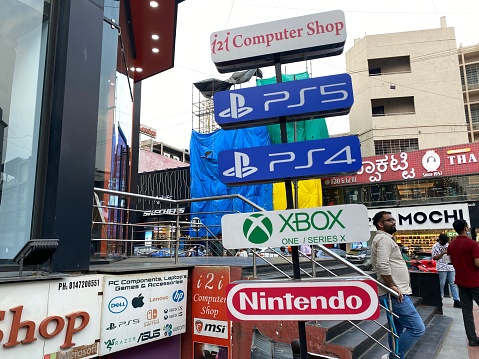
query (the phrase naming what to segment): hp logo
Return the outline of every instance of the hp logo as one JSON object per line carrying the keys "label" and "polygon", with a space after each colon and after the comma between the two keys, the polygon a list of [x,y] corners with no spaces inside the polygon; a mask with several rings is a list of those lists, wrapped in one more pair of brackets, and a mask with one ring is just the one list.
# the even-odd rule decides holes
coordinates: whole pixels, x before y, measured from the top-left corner
{"label": "hp logo", "polygon": [[177,290],[173,293],[172,298],[174,302],[180,302],[184,299],[185,293],[184,295],[184,291],[180,290]]}

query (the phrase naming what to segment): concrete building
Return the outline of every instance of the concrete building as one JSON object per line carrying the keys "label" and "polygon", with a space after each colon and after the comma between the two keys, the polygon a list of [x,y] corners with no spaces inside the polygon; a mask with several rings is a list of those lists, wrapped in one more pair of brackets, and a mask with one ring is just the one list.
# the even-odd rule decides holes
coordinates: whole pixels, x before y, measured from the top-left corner
{"label": "concrete building", "polygon": [[461,79],[466,118],[470,142],[474,142],[479,141],[479,45],[474,45],[476,46],[459,47],[458,52]]}
{"label": "concrete building", "polygon": [[[363,156],[377,155],[465,143],[468,139],[457,48],[454,28],[446,27],[445,19],[441,18],[441,28],[426,30],[366,36],[355,41],[354,45],[346,54],[346,69],[352,75],[355,101],[349,116],[351,133],[359,135]],[[463,60],[467,61],[473,58],[464,53]]]}

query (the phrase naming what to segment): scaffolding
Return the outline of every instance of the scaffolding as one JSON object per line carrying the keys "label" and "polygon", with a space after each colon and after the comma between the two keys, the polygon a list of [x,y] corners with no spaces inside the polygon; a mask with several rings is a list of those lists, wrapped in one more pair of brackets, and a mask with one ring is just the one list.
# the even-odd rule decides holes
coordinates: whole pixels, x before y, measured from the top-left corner
{"label": "scaffolding", "polygon": [[210,133],[216,131],[221,127],[216,123],[214,116],[214,103],[212,98],[205,98],[197,88],[193,84],[192,89],[192,129],[200,133]]}

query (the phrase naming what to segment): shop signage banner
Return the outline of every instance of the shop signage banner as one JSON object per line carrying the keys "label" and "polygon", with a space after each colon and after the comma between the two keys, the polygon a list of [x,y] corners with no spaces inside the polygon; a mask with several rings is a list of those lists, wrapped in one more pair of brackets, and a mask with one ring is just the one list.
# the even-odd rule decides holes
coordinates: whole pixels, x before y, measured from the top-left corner
{"label": "shop signage banner", "polygon": [[250,213],[230,214],[222,216],[223,242],[224,248],[278,247],[282,246],[297,245],[330,244],[349,243],[361,241],[367,241],[370,237],[367,208],[361,204],[344,205],[276,211],[266,211]]}
{"label": "shop signage banner", "polygon": [[215,94],[214,101],[214,112],[216,121],[223,129],[230,129],[279,123],[279,116],[285,116],[287,121],[303,120],[313,118],[338,116],[348,114],[354,101],[351,77],[347,74],[339,74],[335,75],[280,83],[263,86],[227,91],[221,91]]}
{"label": "shop signage banner", "polygon": [[374,320],[380,316],[378,301],[377,286],[373,280],[351,279],[341,279],[335,278],[331,280],[272,281],[239,281],[230,284],[227,289],[227,299],[228,317],[232,320],[238,321],[291,320],[305,321],[314,320]]}
{"label": "shop signage banner", "polygon": [[[433,179],[442,177],[478,174],[479,150],[479,143],[475,142],[462,145],[458,145],[431,149],[368,157],[363,158],[362,168],[355,174],[347,176],[327,178],[322,182],[325,187],[375,183],[382,182],[380,183],[399,181],[406,183],[410,181],[421,179]],[[438,196],[454,196],[454,193],[448,193],[445,189]]]}
{"label": "shop signage banner", "polygon": [[352,173],[361,167],[362,162],[359,139],[355,136],[342,137],[265,146],[222,151],[218,154],[218,169],[220,181],[228,185],[242,185],[256,183],[266,183],[288,179],[316,178],[334,173]]}
{"label": "shop signage banner", "polygon": [[211,57],[220,73],[244,70],[274,65],[277,58],[281,64],[342,54],[346,38],[346,27],[344,11],[338,10],[314,14],[264,23],[251,26],[229,29],[212,33],[210,37]]}
{"label": "shop signage banner", "polygon": [[399,207],[376,209],[368,209],[371,231],[375,231],[376,229],[371,220],[378,211],[389,211],[396,220],[396,226],[397,230],[432,230],[436,229],[440,230],[447,229],[452,229],[453,222],[458,219],[465,219],[470,225],[470,222],[468,203],[462,204],[433,205],[412,207]]}
{"label": "shop signage banner", "polygon": [[214,352],[219,355],[214,357],[227,359],[231,358],[231,323],[227,316],[226,293],[226,287],[230,282],[230,267],[214,266],[202,266],[193,268],[192,279],[192,319],[189,323],[194,332],[192,336],[194,351],[194,355],[193,359],[204,359],[203,354],[206,350],[211,353]]}
{"label": "shop signage banner", "polygon": [[100,355],[104,355],[186,332],[186,301],[188,273],[185,269],[181,271],[174,271],[105,276],[101,326],[101,332]]}
{"label": "shop signage banner", "polygon": [[97,340],[100,336],[100,326],[102,295],[103,275],[90,275],[63,279],[5,284],[0,285],[0,358],[30,359],[35,358],[53,359],[58,358],[92,358],[98,356],[98,345]]}

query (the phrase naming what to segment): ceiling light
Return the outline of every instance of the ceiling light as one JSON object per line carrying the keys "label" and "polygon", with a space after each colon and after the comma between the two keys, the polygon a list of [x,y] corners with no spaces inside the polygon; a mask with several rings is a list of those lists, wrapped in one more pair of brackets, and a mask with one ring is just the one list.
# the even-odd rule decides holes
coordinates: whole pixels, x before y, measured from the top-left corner
{"label": "ceiling light", "polygon": [[158,7],[159,5],[157,1],[150,1],[150,6],[154,8]]}
{"label": "ceiling light", "polygon": [[154,34],[150,37],[154,40],[158,40],[159,39],[159,35],[155,34]]}
{"label": "ceiling light", "polygon": [[157,48],[152,48],[152,52],[154,53],[158,53],[160,50]]}
{"label": "ceiling light", "polygon": [[131,71],[135,71],[135,67],[131,67],[130,69]]}
{"label": "ceiling light", "polygon": [[142,72],[142,68],[136,68],[136,72]]}

